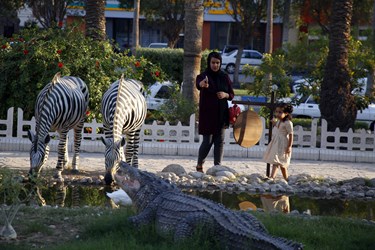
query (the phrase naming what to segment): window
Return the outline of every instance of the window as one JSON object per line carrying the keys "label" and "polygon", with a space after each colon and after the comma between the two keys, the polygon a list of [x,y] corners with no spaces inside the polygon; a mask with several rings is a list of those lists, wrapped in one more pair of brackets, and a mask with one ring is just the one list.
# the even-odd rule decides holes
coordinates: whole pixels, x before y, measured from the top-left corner
{"label": "window", "polygon": [[155,98],[168,99],[170,98],[171,94],[171,88],[168,86],[162,86],[159,90],[155,96]]}
{"label": "window", "polygon": [[262,55],[258,53],[254,52],[249,52],[250,54],[249,58],[250,57],[251,58],[258,59],[262,59]]}

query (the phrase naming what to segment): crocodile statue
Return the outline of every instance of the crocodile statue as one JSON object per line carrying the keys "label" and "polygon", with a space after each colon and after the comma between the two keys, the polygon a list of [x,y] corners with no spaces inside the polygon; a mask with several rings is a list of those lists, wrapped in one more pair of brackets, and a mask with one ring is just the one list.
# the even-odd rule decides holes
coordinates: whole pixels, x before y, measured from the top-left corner
{"label": "crocodile statue", "polygon": [[175,241],[183,240],[187,239],[193,235],[196,229],[200,228],[204,232],[208,239],[212,239],[225,249],[302,249],[304,245],[283,238],[270,236],[261,222],[249,213],[242,211],[236,211],[225,208],[223,205],[206,199],[183,193],[174,185],[152,173],[146,172],[133,167],[122,161],[119,169],[115,175],[116,184],[126,192],[132,200],[138,214],[129,218],[132,225],[139,227],[153,223],[155,223],[157,232],[162,235],[173,235]]}

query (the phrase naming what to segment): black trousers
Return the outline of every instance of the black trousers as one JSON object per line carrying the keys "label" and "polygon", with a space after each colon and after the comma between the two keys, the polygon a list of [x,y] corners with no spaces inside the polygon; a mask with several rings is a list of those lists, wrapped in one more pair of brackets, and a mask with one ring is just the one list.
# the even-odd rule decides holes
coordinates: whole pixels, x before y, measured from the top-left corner
{"label": "black trousers", "polygon": [[199,148],[198,161],[197,165],[202,167],[208,154],[213,144],[214,146],[214,165],[221,165],[221,163],[223,156],[224,139],[225,135],[225,129],[223,128],[217,134],[213,135],[212,134],[208,135],[203,135],[203,140]]}

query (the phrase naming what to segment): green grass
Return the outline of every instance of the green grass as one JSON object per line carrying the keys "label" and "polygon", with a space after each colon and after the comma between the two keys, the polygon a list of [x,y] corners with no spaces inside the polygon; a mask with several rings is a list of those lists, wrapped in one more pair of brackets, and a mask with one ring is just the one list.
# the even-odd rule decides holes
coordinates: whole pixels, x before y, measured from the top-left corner
{"label": "green grass", "polygon": [[[158,235],[153,225],[137,230],[128,222],[128,217],[135,213],[129,208],[114,209],[89,207],[72,209],[66,208],[24,208],[20,213],[20,218],[14,225],[19,237],[18,241],[4,242],[0,241],[0,249],[8,249],[17,250],[30,249],[37,238],[36,247],[54,250],[88,250],[95,249],[116,250],[120,249],[179,250],[193,250],[217,249],[221,246],[208,241],[204,234],[199,234],[188,240],[177,244],[171,236],[163,236]],[[313,217],[295,216],[280,214],[272,214],[252,212],[265,226],[271,235],[283,237],[297,242],[301,242],[306,250],[321,249],[345,249],[375,249],[375,225],[359,220],[355,220],[332,217]],[[28,236],[30,228],[29,219],[37,225],[31,230],[41,230],[41,232]],[[56,229],[44,230],[51,224],[56,225]],[[69,236],[65,235],[73,229],[77,230]],[[29,236],[28,242],[23,240]],[[50,231],[55,231],[53,236]]]}
{"label": "green grass", "polygon": [[354,220],[332,217],[300,217],[280,215],[271,215],[256,213],[255,215],[262,221],[271,234],[295,240],[304,244],[306,249],[319,249],[323,250],[342,249],[375,249],[375,225],[363,222],[359,220]]}
{"label": "green grass", "polygon": [[[375,249],[375,226],[358,221],[329,217],[298,217],[282,215],[272,215],[261,213],[254,213],[261,220],[272,235],[284,237],[304,244],[304,249]],[[59,250],[78,249],[148,249],[178,249],[182,250],[193,249],[215,249],[208,241],[204,242],[200,241],[198,236],[189,242],[185,242],[175,245],[171,237],[163,238],[157,235],[154,227],[147,227],[138,232],[133,230],[131,226],[127,221],[128,214],[123,211],[116,211],[113,215],[103,217],[93,222],[88,226],[82,239],[63,246],[59,246],[53,249]]]}

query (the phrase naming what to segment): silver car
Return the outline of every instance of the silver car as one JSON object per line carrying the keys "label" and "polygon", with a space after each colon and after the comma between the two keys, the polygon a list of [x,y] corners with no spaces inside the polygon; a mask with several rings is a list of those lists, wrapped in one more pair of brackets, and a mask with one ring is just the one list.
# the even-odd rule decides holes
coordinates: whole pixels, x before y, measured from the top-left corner
{"label": "silver car", "polygon": [[[241,72],[243,66],[246,64],[254,66],[259,66],[262,62],[263,55],[259,52],[255,50],[243,50],[240,63],[240,70]],[[229,74],[233,74],[235,70],[235,64],[238,51],[239,50],[235,50],[226,55],[222,55],[222,63],[221,68],[222,70],[226,70]]]}

